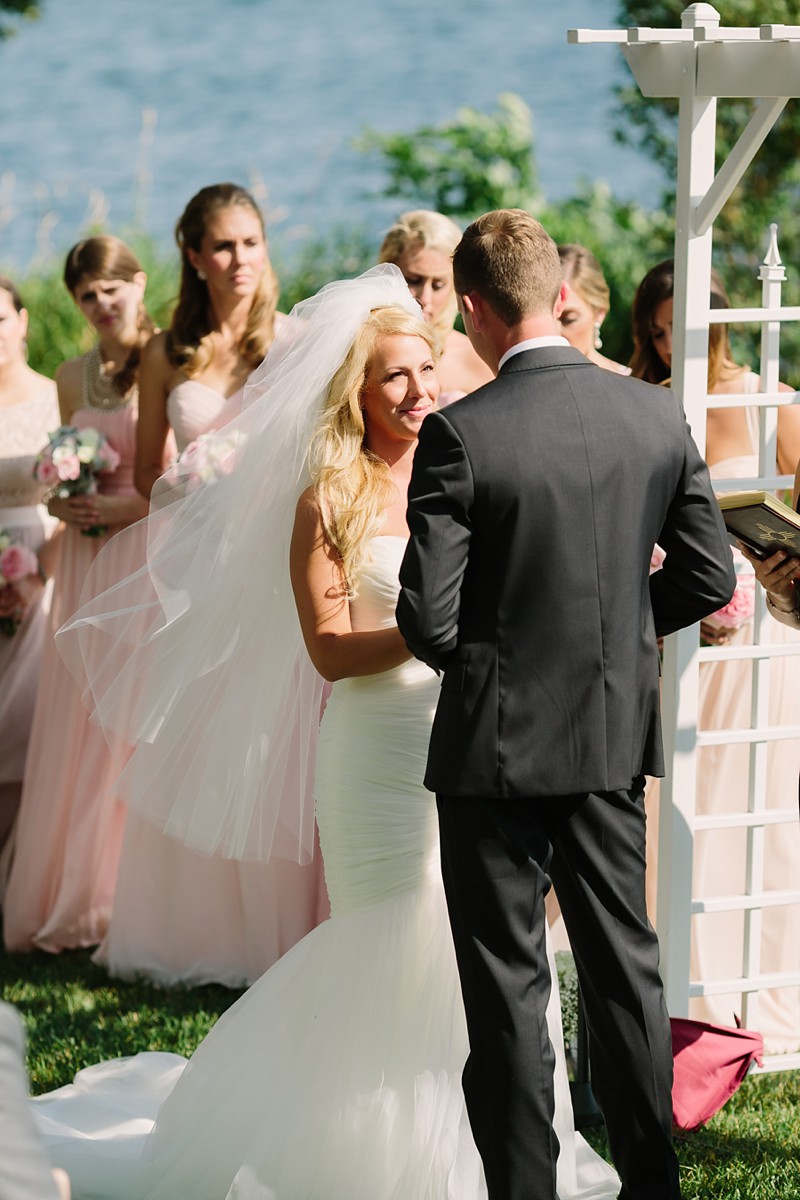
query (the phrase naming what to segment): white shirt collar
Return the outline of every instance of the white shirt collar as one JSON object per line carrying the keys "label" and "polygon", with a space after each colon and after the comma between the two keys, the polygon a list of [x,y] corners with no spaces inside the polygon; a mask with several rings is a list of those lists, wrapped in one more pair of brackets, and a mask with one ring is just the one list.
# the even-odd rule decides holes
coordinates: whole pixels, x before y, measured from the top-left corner
{"label": "white shirt collar", "polygon": [[512,357],[522,352],[532,349],[544,347],[559,346],[570,346],[566,338],[556,335],[546,335],[525,340],[515,345],[505,352],[498,365],[498,371],[502,368],[505,363]]}

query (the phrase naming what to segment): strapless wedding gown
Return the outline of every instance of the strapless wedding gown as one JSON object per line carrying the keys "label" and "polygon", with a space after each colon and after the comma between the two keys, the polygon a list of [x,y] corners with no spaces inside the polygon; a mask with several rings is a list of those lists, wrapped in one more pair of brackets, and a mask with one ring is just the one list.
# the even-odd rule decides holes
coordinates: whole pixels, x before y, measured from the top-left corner
{"label": "strapless wedding gown", "polygon": [[[219,1021],[188,1064],[175,1055],[145,1054],[85,1070],[71,1086],[33,1102],[52,1157],[71,1172],[74,1197],[112,1200],[364,1200],[485,1200],[486,1188],[462,1099],[461,1072],[467,1053],[467,1035],[439,868],[435,802],[421,783],[439,680],[426,666],[413,660],[392,671],[336,683],[323,719],[317,762],[316,794],[319,826],[333,915],[286,954]],[[617,1196],[619,1181],[611,1168],[573,1130],[556,987],[546,1015],[557,1056],[557,1127],[561,1148],[558,1170],[560,1200],[596,1200]],[[404,539],[378,537],[351,611],[354,629],[393,625]]]}
{"label": "strapless wedding gown", "polygon": [[[121,852],[114,905],[108,930],[96,957],[114,976],[128,979],[144,976],[166,986],[218,982],[232,987],[251,983],[330,912],[319,855],[307,866],[276,858],[270,863],[238,862],[200,854],[161,832],[156,826],[129,808]],[[221,428],[240,413],[243,388],[227,398],[202,382],[185,379],[170,392],[166,409],[179,453],[208,430]]]}

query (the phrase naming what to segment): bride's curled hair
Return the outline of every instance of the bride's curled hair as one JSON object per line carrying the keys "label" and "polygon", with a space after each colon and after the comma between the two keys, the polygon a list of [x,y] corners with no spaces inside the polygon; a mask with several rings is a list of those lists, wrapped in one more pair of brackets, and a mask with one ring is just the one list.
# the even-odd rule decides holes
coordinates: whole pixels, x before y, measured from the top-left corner
{"label": "bride's curled hair", "polygon": [[343,363],[331,380],[322,412],[309,449],[309,469],[326,536],[340,557],[348,595],[355,596],[360,570],[369,560],[369,540],[381,532],[384,511],[394,498],[395,487],[388,466],[365,446],[366,430],[361,400],[377,342],[383,337],[396,335],[419,336],[429,345],[433,359],[437,360],[442,350],[435,329],[424,320],[398,307],[374,308],[361,326]]}

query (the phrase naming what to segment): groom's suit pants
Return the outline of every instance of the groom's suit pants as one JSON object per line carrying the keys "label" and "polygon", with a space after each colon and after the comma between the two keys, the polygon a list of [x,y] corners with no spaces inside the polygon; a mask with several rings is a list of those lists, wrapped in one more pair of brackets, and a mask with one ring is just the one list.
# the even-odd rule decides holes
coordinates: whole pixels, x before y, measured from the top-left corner
{"label": "groom's suit pants", "polygon": [[443,874],[468,1024],[470,1051],[463,1078],[466,1101],[475,1140],[483,1161],[490,1200],[556,1200],[557,1139],[553,1131],[553,1054],[544,1017],[551,986],[546,955],[544,897],[552,879],[568,931],[586,1009],[594,1092],[605,1119],[612,1155],[622,1181],[621,1200],[679,1200],[678,1166],[671,1140],[672,1049],[669,1025],[658,968],[658,942],[645,908],[645,821],[642,778],[628,791],[518,800],[438,796]]}

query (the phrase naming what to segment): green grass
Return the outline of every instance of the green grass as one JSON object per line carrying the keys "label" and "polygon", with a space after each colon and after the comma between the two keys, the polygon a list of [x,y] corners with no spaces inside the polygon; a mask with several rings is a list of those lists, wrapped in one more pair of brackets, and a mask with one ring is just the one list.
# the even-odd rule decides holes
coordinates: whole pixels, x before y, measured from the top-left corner
{"label": "green grass", "polygon": [[32,1093],[38,1094],[70,1082],[77,1070],[94,1063],[147,1050],[171,1051],[189,1056],[220,1016],[235,1000],[240,992],[217,986],[188,989],[163,990],[142,982],[126,983],[110,980],[105,971],[91,962],[89,952],[69,952],[56,956],[40,952],[29,955],[0,954],[0,996],[18,1008],[26,1023],[28,1035],[28,1061]]}
{"label": "green grass", "polygon": [[[142,983],[127,984],[109,980],[103,969],[92,964],[87,951],[61,954],[6,955],[0,952],[0,996],[18,1007],[27,1024],[29,1041],[29,1065],[32,1091],[38,1095],[70,1081],[77,1070],[96,1062],[149,1049],[191,1054],[221,1013],[235,1001],[239,993],[219,986],[167,991]],[[702,1130],[676,1138],[685,1200],[800,1200],[800,1071],[748,1078],[724,1109]],[[594,1130],[586,1133],[597,1149],[608,1156],[604,1133]]]}
{"label": "green grass", "polygon": [[[684,1200],[800,1200],[800,1071],[790,1071],[747,1078],[725,1107],[704,1128],[692,1133],[676,1133],[675,1144],[681,1166],[681,1183]],[[608,1148],[604,1132],[588,1129],[586,1136],[599,1152],[608,1157]]]}

